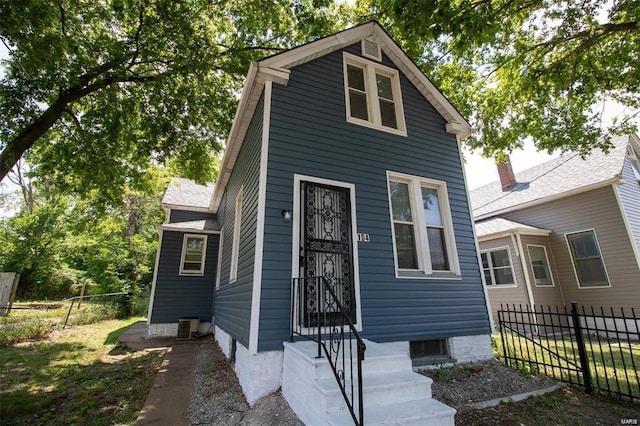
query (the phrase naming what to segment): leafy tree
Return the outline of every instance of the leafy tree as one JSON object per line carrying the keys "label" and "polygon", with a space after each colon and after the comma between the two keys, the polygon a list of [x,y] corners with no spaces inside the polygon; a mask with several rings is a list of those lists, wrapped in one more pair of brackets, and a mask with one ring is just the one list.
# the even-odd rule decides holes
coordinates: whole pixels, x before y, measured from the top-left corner
{"label": "leafy tree", "polygon": [[102,2],[87,0],[26,0],[22,1],[0,0],[0,40],[8,47],[10,58],[5,62],[6,74],[0,83],[0,181],[26,151],[31,149],[40,175],[55,178],[58,186],[85,190],[100,189],[102,197],[116,199],[126,185],[133,186],[152,164],[175,158],[187,165],[181,174],[201,180],[212,172],[209,153],[218,151],[230,128],[241,82],[251,60],[342,28],[338,11],[345,6],[334,7],[330,1],[314,0],[237,1],[109,0]]}
{"label": "leafy tree", "polygon": [[488,156],[518,147],[530,136],[538,148],[550,151],[558,148],[576,150],[586,154],[594,146],[607,147],[611,134],[633,132],[638,113],[622,117],[610,125],[602,121],[602,108],[613,100],[635,111],[640,111],[640,42],[640,2],[636,0],[597,0],[550,2],[522,0],[360,0],[358,13],[362,20],[379,19],[408,53],[436,83],[478,130],[470,142],[472,147],[483,149]]}
{"label": "leafy tree", "polygon": [[58,297],[65,296],[75,279],[74,273],[62,262],[63,244],[67,234],[65,215],[67,203],[62,202],[55,206],[43,206],[30,213],[27,209],[23,209],[19,214],[0,223],[0,270],[20,273],[20,284],[18,288],[18,296],[35,298]]}

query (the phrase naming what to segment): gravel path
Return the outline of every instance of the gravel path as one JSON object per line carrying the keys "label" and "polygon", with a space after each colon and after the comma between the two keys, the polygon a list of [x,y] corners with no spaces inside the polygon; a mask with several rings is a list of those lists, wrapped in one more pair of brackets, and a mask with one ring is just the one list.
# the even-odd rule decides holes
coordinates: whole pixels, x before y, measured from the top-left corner
{"label": "gravel path", "polygon": [[206,338],[199,343],[194,370],[194,387],[189,406],[189,420],[192,425],[248,425],[255,426],[278,425],[295,426],[304,425],[298,419],[279,392],[265,396],[252,407],[249,406],[242,392],[240,385],[231,365],[212,338]]}
{"label": "gravel path", "polygon": [[[294,426],[303,425],[295,415],[279,392],[266,396],[250,408],[247,403],[231,365],[212,338],[207,338],[200,341],[197,347],[196,364],[194,368],[194,389],[192,393],[189,408],[189,420],[192,425],[249,425],[253,426],[280,425]],[[461,411],[467,411],[469,404],[531,391],[552,386],[555,382],[543,376],[524,376],[494,360],[470,364],[462,364],[449,367],[419,371],[435,380],[432,386],[433,397]]]}

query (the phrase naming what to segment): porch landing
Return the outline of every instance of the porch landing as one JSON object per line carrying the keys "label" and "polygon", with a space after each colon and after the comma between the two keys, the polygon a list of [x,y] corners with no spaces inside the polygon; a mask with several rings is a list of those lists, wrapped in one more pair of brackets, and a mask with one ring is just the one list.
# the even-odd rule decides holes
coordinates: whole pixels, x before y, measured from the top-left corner
{"label": "porch landing", "polygon": [[[413,372],[410,358],[407,354],[386,346],[365,340],[366,347],[365,358],[362,365],[363,377],[364,420],[367,425],[413,424],[418,425],[454,425],[455,409],[433,399],[431,393],[432,379]],[[307,426],[322,425],[352,425],[353,421],[347,407],[327,359],[317,357],[317,344],[309,341],[284,343],[284,357],[282,391],[284,397],[297,415]],[[356,412],[359,402],[355,401]]]}

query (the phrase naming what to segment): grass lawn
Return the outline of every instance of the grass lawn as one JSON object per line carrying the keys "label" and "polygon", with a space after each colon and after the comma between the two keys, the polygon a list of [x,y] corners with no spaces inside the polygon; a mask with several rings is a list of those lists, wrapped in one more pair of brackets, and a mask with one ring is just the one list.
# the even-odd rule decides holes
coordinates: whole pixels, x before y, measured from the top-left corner
{"label": "grass lawn", "polygon": [[[639,371],[640,367],[640,343],[616,342],[607,343],[606,339],[595,336],[589,336],[584,339],[593,387],[604,392],[610,391],[633,395],[636,399],[640,397]],[[552,339],[536,338],[536,344],[513,333],[507,333],[505,340],[507,348],[507,356],[522,359],[527,359],[531,362],[516,361],[512,360],[522,372],[529,371],[536,374],[544,374],[555,379],[572,383],[582,383],[582,377],[580,372],[567,370],[576,370],[576,365],[580,365],[578,347],[569,339],[556,338]],[[496,355],[506,363],[501,338],[497,337],[494,341]],[[554,367],[542,364],[552,364],[563,368]]]}
{"label": "grass lawn", "polygon": [[140,317],[124,320],[111,320],[59,330],[54,330],[45,339],[11,344],[0,348],[0,423],[4,425],[42,424],[53,425],[84,424],[100,425],[115,424],[130,424],[134,422],[151,387],[162,360],[162,353],[142,351],[130,352],[116,345],[116,338]]}

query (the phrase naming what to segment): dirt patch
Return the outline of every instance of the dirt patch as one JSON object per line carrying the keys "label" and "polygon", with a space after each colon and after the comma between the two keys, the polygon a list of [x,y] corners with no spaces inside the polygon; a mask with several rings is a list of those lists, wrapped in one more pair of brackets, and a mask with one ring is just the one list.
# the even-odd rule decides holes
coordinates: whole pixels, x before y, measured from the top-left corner
{"label": "dirt patch", "polygon": [[518,426],[577,425],[605,425],[638,424],[640,420],[640,406],[620,401],[586,394],[580,390],[572,387],[563,387],[556,391],[543,396],[532,398],[519,402],[507,403],[480,410],[472,410],[457,414],[455,419],[457,424],[468,426],[485,425],[505,426],[510,425]]}
{"label": "dirt patch", "polygon": [[530,375],[525,376],[495,360],[461,364],[450,367],[443,367],[426,370],[419,370],[420,373],[430,377],[434,380],[432,387],[432,392],[434,398],[461,411],[465,411],[472,404],[497,398],[509,397],[513,395],[550,388],[557,383],[543,375],[534,376]]}

